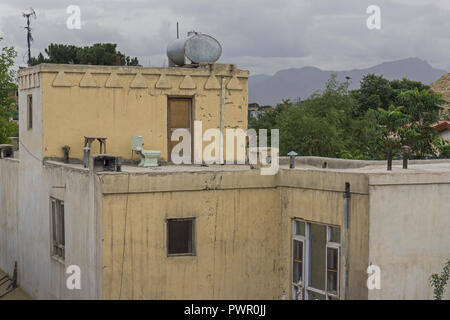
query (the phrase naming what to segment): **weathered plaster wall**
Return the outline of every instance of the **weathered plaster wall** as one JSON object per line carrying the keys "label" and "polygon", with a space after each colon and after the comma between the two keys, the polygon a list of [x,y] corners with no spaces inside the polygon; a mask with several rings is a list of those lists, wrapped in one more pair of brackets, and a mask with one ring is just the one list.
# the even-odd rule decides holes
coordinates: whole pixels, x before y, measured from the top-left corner
{"label": "weathered plaster wall", "polygon": [[[208,173],[188,174],[103,176],[103,298],[108,299],[210,299],[278,299],[281,295],[278,289],[279,233],[279,191],[273,187],[273,178],[261,178],[259,171],[238,173]],[[196,256],[167,257],[165,219],[195,217]],[[129,194],[121,193],[119,189],[131,190]],[[162,178],[165,183],[159,185]]]}
{"label": "weathered plaster wall", "polygon": [[19,160],[6,158],[4,159],[0,159],[0,268],[12,276],[14,268],[14,262],[19,260],[18,253],[18,198],[18,184]]}
{"label": "weathered plaster wall", "polygon": [[[63,145],[71,146],[70,157],[83,159],[84,136],[107,136],[107,153],[116,155],[128,159],[132,158],[130,140],[132,135],[143,135],[145,149],[160,150],[162,159],[167,159],[167,129],[167,98],[172,97],[193,97],[193,119],[202,121],[204,131],[210,128],[220,128],[221,92],[221,81],[222,77],[226,86],[225,115],[225,128],[238,128],[247,129],[248,85],[248,72],[236,69],[234,65],[213,65],[211,72],[209,65],[198,68],[156,68],[54,65],[43,64],[26,70],[31,71],[36,70],[42,74],[43,106],[43,157],[63,157]],[[99,152],[98,141],[92,144],[91,155]]]}
{"label": "weathered plaster wall", "polygon": [[[42,299],[91,298],[98,297],[97,277],[95,268],[96,232],[95,226],[93,177],[89,178],[89,171],[83,172],[60,166],[54,167],[43,163],[44,152],[43,145],[43,117],[42,106],[43,102],[42,73],[37,73],[35,69],[28,69],[21,72],[19,83],[19,100],[20,160],[18,171],[18,240],[17,248],[20,285],[35,298]],[[66,266],[51,258],[50,210],[49,205],[50,195],[65,201],[66,235]],[[72,291],[66,290],[66,278],[65,267],[71,264],[78,264],[82,269],[82,289]],[[27,129],[27,98],[29,94],[33,94],[33,129]],[[58,128],[56,121],[50,126]]]}
{"label": "weathered plaster wall", "polygon": [[[289,297],[291,290],[291,257],[292,217],[301,218],[311,221],[338,225],[342,224],[344,182],[352,183],[352,195],[350,233],[350,257],[349,284],[350,298],[358,299],[368,298],[365,283],[368,260],[368,208],[367,179],[363,175],[287,170],[281,170],[278,176],[261,176],[258,170],[238,172],[156,174],[102,174],[103,188],[103,297],[107,299],[181,299],[187,297],[195,299],[279,299],[284,291]],[[167,257],[165,219],[196,217],[196,232],[197,254],[192,257]]]}
{"label": "weathered plaster wall", "polygon": [[[370,177],[370,227],[369,260],[372,264],[378,265],[381,270],[381,290],[369,290],[369,299],[432,299],[434,294],[428,281],[432,273],[441,273],[445,263],[450,257],[450,217],[448,208],[450,189],[450,173],[423,173],[404,175],[374,175]],[[443,299],[450,299],[450,291],[447,290]]]}
{"label": "weathered plaster wall", "polygon": [[[22,181],[29,182],[20,184],[20,222],[19,227],[21,286],[36,299],[94,299],[99,297],[101,291],[98,286],[99,281],[97,248],[97,216],[95,206],[95,191],[94,175],[87,170],[75,169],[51,162],[46,162],[37,175],[37,168],[32,172],[20,173]],[[53,258],[51,252],[51,227],[50,196],[65,202],[65,261],[61,262]],[[66,268],[71,265],[78,265],[81,270],[81,290],[68,290],[66,286],[67,275]]]}

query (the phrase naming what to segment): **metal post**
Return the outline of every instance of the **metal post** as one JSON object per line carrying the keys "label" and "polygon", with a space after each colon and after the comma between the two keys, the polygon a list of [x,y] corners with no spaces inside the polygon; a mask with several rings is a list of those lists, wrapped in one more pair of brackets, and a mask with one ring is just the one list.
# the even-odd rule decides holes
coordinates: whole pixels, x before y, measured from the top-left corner
{"label": "metal post", "polygon": [[387,170],[390,171],[392,170],[392,149],[390,149],[388,150],[387,159]]}
{"label": "metal post", "polygon": [[405,146],[402,147],[403,151],[403,156],[402,154],[403,162],[403,169],[408,169],[408,155],[410,148],[411,147]]}

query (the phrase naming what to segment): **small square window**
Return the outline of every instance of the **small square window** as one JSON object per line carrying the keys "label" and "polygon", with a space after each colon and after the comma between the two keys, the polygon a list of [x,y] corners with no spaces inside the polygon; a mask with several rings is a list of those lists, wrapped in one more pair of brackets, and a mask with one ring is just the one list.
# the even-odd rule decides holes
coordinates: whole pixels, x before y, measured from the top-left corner
{"label": "small square window", "polygon": [[168,255],[195,255],[194,232],[194,219],[168,219],[167,222],[167,245]]}

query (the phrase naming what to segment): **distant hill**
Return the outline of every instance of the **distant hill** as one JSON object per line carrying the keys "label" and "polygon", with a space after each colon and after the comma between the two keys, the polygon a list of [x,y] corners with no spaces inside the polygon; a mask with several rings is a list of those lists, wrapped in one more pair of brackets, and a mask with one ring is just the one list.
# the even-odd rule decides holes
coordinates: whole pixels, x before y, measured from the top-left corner
{"label": "distant hill", "polygon": [[289,99],[294,100],[299,98],[304,99],[308,97],[317,90],[322,90],[330,77],[333,73],[337,74],[339,80],[344,82],[346,77],[351,77],[350,89],[355,89],[359,87],[362,77],[367,74],[372,74],[381,75],[390,80],[406,78],[411,80],[420,81],[426,84],[430,84],[448,72],[446,71],[433,68],[428,62],[417,58],[408,58],[401,60],[382,63],[373,67],[365,69],[356,69],[348,71],[325,71],[315,67],[293,68],[279,71],[272,76],[268,75],[255,75],[250,77],[249,82],[249,102],[264,105],[275,105],[285,99]]}

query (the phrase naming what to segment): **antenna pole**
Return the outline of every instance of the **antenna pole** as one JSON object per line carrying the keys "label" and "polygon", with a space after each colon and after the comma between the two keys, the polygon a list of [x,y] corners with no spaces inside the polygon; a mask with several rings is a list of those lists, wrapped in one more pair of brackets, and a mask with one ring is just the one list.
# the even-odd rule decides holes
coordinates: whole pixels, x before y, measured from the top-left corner
{"label": "antenna pole", "polygon": [[30,16],[31,16],[35,17],[35,13],[33,9],[31,7],[31,12],[29,13],[23,13],[23,15],[27,20],[27,26],[24,28],[27,29],[27,38],[28,56],[28,66],[30,66],[31,62],[31,41],[33,41],[33,39],[31,33],[30,20]]}
{"label": "antenna pole", "polygon": [[27,37],[28,55],[28,65],[32,64],[31,63],[31,50],[30,46],[31,38],[30,18],[30,15],[27,15],[27,28],[26,26],[27,32]]}
{"label": "antenna pole", "polygon": [[179,39],[179,24],[177,21],[177,39]]}

